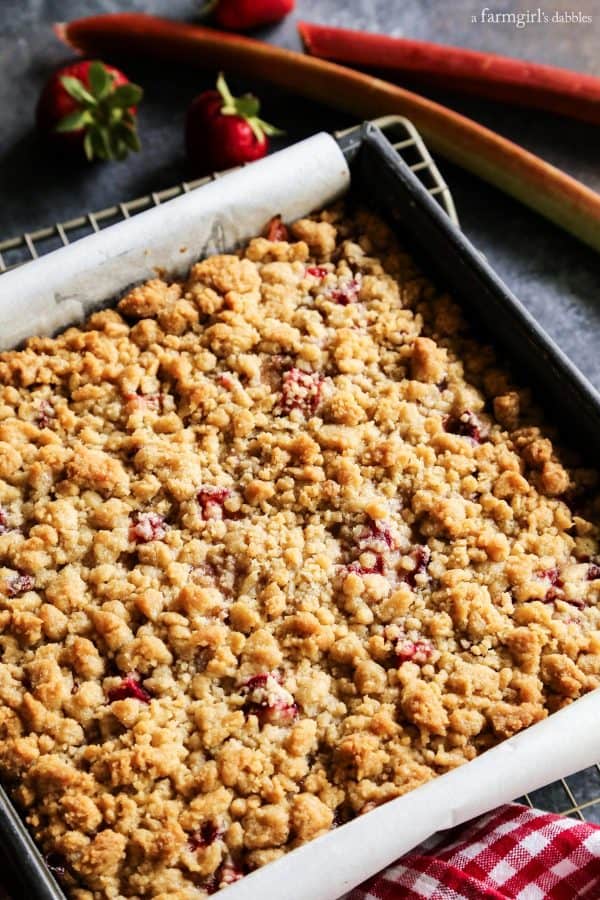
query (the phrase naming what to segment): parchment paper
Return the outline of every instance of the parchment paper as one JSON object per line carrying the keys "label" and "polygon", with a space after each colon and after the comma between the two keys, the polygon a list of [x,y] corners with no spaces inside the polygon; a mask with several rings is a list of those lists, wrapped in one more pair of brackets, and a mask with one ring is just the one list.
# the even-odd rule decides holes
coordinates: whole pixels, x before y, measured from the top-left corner
{"label": "parchment paper", "polygon": [[[0,277],[0,349],[12,346],[27,336],[51,332],[76,322],[133,283],[153,276],[157,268],[176,273],[185,271],[196,258],[237,245],[260,231],[271,216],[280,212],[287,221],[331,202],[349,187],[349,171],[336,143],[323,133],[213,183],[89,237]],[[600,691],[595,691],[467,764],[319,838],[250,875],[227,889],[227,900],[334,900],[438,830],[449,828],[536,788],[596,763],[600,756]]]}
{"label": "parchment paper", "polygon": [[130,285],[155,276],[157,270],[183,274],[194,261],[210,254],[232,248],[259,233],[274,214],[281,214],[287,222],[334,200],[348,188],[350,176],[347,164],[337,144],[329,135],[322,133],[196,190],[144,212],[5,274],[0,279],[0,350],[10,348],[29,336],[50,334],[68,325],[80,323],[93,309],[104,305]]}
{"label": "parchment paper", "polygon": [[227,900],[333,900],[392,862],[436,831],[450,828],[550,782],[596,763],[600,755],[600,691],[594,691],[544,721],[529,728],[470,762],[298,849],[228,888]]}

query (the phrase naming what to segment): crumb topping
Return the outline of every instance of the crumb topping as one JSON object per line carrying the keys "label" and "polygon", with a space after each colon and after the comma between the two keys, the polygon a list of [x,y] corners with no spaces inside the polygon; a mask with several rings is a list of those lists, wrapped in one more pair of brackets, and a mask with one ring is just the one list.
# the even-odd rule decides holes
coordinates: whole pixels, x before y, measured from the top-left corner
{"label": "crumb topping", "polygon": [[201,900],[282,854],[472,758],[600,685],[600,561],[596,475],[557,445],[555,433],[487,348],[472,338],[458,306],[426,280],[384,224],[363,209],[347,215],[340,206],[287,227],[278,221],[238,254],[214,256],[195,265],[181,284],[156,278],[57,338],[31,338],[24,349],[0,354],[0,774],[71,900],[130,898]]}

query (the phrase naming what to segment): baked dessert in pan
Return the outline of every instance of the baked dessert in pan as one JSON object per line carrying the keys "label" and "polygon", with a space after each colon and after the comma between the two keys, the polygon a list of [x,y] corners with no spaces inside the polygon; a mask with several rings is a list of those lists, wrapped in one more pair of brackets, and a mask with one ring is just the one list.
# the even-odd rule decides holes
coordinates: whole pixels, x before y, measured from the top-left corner
{"label": "baked dessert in pan", "polygon": [[22,350],[0,353],[0,774],[69,899],[98,900],[115,897],[196,900],[348,820],[457,766],[600,685],[600,563],[593,493],[597,477],[558,447],[527,390],[514,385],[489,348],[474,338],[458,306],[426,280],[383,222],[364,209],[339,206],[285,227],[277,221],[236,255],[213,256],[195,265],[182,283],[153,279],[58,338],[32,338]]}

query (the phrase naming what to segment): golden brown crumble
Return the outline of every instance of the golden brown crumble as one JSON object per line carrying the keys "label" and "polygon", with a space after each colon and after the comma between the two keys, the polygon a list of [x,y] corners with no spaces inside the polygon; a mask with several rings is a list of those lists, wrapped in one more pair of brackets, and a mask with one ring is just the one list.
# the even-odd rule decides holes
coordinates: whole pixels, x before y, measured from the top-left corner
{"label": "golden brown crumble", "polygon": [[293,224],[289,241],[256,238],[238,255],[215,256],[196,264],[182,284],[154,279],[56,339],[34,338],[22,350],[0,354],[0,771],[71,900],[122,898],[196,900],[238,879],[244,873],[465,761],[600,685],[598,529],[590,496],[596,477],[556,450],[528,396],[499,368],[491,351],[471,340],[458,307],[425,280],[382,222],[363,210],[346,219],[339,208]]}

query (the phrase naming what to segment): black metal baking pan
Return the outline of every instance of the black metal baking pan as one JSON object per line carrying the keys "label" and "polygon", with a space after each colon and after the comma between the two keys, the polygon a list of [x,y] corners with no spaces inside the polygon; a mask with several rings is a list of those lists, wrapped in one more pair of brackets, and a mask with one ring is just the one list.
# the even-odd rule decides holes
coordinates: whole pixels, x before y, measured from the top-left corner
{"label": "black metal baking pan", "polygon": [[524,386],[531,386],[538,402],[546,410],[553,425],[559,426],[563,440],[587,458],[595,458],[600,448],[600,395],[525,308],[456,225],[452,222],[398,155],[378,129],[366,122],[359,130],[342,138],[342,145],[352,170],[352,189],[362,195],[366,203],[380,212],[392,223],[416,258],[425,273],[464,306],[470,322],[482,329],[485,336],[514,368]]}
{"label": "black metal baking pan", "polygon": [[[394,225],[402,239],[415,255],[425,273],[464,306],[469,318],[487,337],[506,360],[514,365],[524,383],[530,386],[566,439],[586,456],[596,454],[600,448],[600,396],[531,316],[440,206],[378,128],[369,122],[339,137],[339,144],[352,170],[351,191]],[[19,883],[14,900],[65,900],[64,895],[4,791],[0,787],[0,846]]]}

